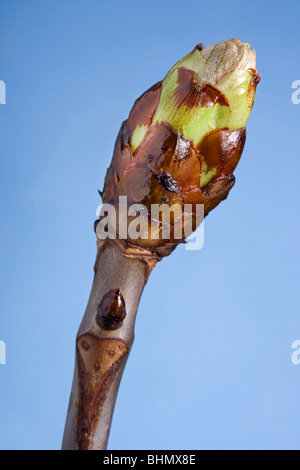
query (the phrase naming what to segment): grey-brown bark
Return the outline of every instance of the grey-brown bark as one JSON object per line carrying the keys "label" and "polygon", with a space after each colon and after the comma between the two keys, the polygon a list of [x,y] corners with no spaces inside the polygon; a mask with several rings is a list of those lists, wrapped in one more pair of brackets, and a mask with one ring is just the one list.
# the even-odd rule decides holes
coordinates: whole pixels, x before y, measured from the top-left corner
{"label": "grey-brown bark", "polygon": [[[110,241],[106,241],[98,244],[98,254],[95,266],[95,276],[87,308],[78,332],[76,344],[76,360],[74,377],[62,448],[64,450],[102,450],[106,448],[116,398],[123,370],[133,342],[135,319],[140,298],[150,272],[158,259],[146,253],[130,253],[125,246]],[[110,320],[113,319],[113,328],[116,328],[115,319],[118,313],[116,297],[125,301],[126,317],[122,316],[119,329],[108,329]],[[99,317],[101,307],[103,315],[107,315],[105,327],[100,326]],[[108,300],[113,293],[110,305]],[[103,296],[106,300],[103,304]]]}

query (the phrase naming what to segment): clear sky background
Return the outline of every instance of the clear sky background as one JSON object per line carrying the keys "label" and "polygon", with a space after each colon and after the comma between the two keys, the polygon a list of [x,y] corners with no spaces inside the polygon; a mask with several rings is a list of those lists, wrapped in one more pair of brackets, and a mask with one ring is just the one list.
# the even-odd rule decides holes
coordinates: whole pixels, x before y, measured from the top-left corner
{"label": "clear sky background", "polygon": [[0,77],[7,85],[7,105],[0,105],[0,202],[1,206],[0,337],[7,346],[7,365],[0,365],[0,449],[60,449],[73,374],[75,338],[90,292],[96,248],[93,224],[106,169],[110,161],[115,138],[135,99],[150,86],[163,78],[171,66],[201,42],[208,45],[235,37],[251,44],[257,53],[257,67],[262,76],[249,122],[246,148],[236,173],[237,182],[228,199],[207,218],[205,225],[205,247],[200,251],[186,251],[182,246],[156,267],[143,294],[136,325],[136,338],[120,388],[108,449],[300,449],[300,367],[292,364],[292,342],[300,338],[299,297],[299,195],[299,139],[300,105],[291,104],[292,82],[300,78],[299,1],[179,1],[23,0],[0,0]]}

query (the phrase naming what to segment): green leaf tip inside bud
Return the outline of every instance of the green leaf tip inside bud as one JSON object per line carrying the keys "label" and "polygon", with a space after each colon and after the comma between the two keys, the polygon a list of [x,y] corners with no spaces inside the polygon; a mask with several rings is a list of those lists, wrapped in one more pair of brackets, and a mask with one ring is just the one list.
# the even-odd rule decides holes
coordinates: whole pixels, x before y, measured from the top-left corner
{"label": "green leaf tip inside bud", "polygon": [[152,122],[167,122],[184,137],[192,141],[197,146],[206,133],[217,129],[226,128],[233,130],[245,127],[253,105],[255,90],[260,78],[255,69],[256,63],[256,53],[250,49],[249,44],[242,44],[237,38],[202,49],[198,46],[189,54],[174,66],[163,81],[160,101]]}
{"label": "green leaf tip inside bud", "polygon": [[134,152],[138,146],[139,146],[143,139],[147,131],[148,127],[145,125],[138,125],[134,130],[132,134],[131,141],[131,148],[132,152]]}

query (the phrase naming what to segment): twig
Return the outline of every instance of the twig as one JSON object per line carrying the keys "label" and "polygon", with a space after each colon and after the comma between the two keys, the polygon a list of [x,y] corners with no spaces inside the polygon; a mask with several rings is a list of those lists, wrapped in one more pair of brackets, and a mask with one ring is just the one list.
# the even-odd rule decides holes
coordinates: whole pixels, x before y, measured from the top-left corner
{"label": "twig", "polygon": [[[121,378],[133,341],[135,320],[141,294],[152,269],[160,258],[147,250],[139,249],[132,249],[124,244],[108,241],[98,243],[98,252],[95,268],[94,280],[90,297],[84,317],[78,332],[76,344],[76,361],[74,377],[63,443],[63,450],[101,450],[106,449],[115,402]],[[122,311],[123,299],[125,303],[126,317]],[[120,328],[110,330],[109,327],[116,328]]]}

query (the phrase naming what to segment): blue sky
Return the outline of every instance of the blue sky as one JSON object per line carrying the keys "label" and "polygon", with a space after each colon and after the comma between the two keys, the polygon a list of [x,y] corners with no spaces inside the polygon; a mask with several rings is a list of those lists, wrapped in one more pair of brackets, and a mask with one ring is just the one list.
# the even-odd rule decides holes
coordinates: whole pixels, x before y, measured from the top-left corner
{"label": "blue sky", "polygon": [[0,0],[0,79],[6,82],[8,103],[0,106],[0,201],[1,205],[0,338],[7,345],[7,365],[0,365],[0,449],[60,449],[73,373],[75,336],[87,303],[92,280],[96,243],[93,227],[99,196],[118,130],[136,98],[151,85],[162,79],[173,64],[200,42],[208,45],[234,37],[251,44],[257,53],[257,67],[262,76],[253,111],[247,126],[248,137],[243,157],[236,172],[237,182],[228,199],[207,218],[205,225],[205,247],[200,251],[186,251],[182,246],[156,267],[143,294],[136,325],[136,337],[119,392],[108,449],[300,449],[300,367],[292,364],[292,343],[300,338],[299,299],[299,195],[299,133],[300,105],[291,104],[292,82],[300,79],[299,58],[299,0],[272,3],[254,0],[248,4],[235,1],[116,1],[106,2],[91,0]]}

